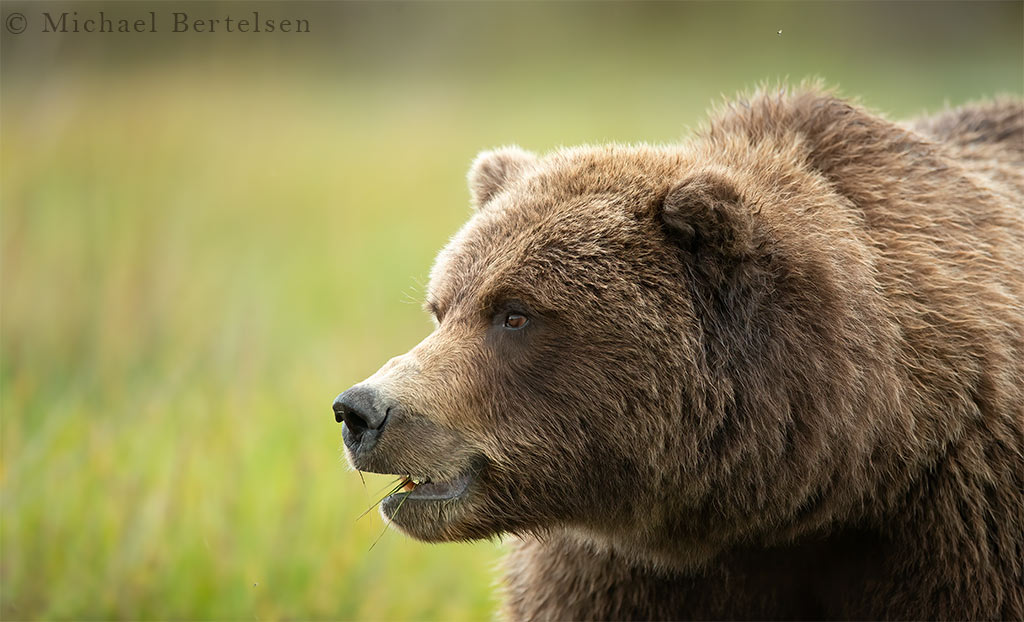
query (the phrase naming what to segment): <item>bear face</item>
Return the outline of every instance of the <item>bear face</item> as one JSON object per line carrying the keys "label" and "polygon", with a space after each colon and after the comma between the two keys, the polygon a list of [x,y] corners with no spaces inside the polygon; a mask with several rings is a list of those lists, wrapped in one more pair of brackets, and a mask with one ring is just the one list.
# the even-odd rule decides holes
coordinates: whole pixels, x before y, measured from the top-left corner
{"label": "bear face", "polygon": [[[885,354],[884,335],[863,331],[877,308],[870,299],[843,300],[843,292],[868,278],[861,245],[837,240],[825,256],[805,256],[800,245],[837,225],[829,212],[815,213],[815,206],[832,197],[819,177],[797,169],[778,154],[742,148],[740,158],[711,160],[703,152],[666,148],[614,146],[563,150],[540,159],[518,149],[482,154],[469,175],[477,212],[440,254],[431,275],[426,306],[436,320],[436,330],[408,353],[391,361],[372,377],[338,398],[351,462],[357,469],[408,476],[414,483],[383,500],[382,513],[398,528],[424,541],[457,540],[567,528],[581,537],[647,563],[691,568],[727,545],[804,512],[798,531],[819,525],[861,493],[853,479],[842,500],[825,499],[812,480],[847,470],[875,433],[860,414],[823,426],[796,420],[825,405],[841,408],[866,387],[883,383],[876,369],[852,364]],[[351,434],[352,423],[365,428],[360,419],[380,421],[367,432],[370,442]],[[778,194],[803,209],[784,213],[776,205]],[[783,393],[796,390],[806,412],[797,412]],[[778,161],[777,174],[765,181],[763,170]],[[753,435],[763,440],[755,446],[740,440]],[[741,377],[750,391],[736,392]]]}
{"label": "bear face", "polygon": [[[514,162],[506,151],[479,159],[470,181],[480,209],[439,255],[430,279],[427,307],[436,320],[436,330],[408,353],[393,360],[359,387],[391,411],[371,451],[349,442],[349,457],[358,469],[409,475],[431,482],[385,499],[381,510],[399,529],[424,540],[453,540],[541,530],[556,524],[614,525],[633,520],[646,497],[657,494],[665,476],[656,468],[671,432],[648,421],[651,410],[679,410],[678,402],[666,403],[660,395],[677,395],[686,374],[686,353],[694,343],[672,344],[678,356],[664,357],[665,338],[690,339],[670,324],[686,325],[687,297],[662,287],[679,279],[680,264],[664,241],[665,234],[654,213],[660,187],[642,181],[629,190],[629,199],[551,186],[549,176],[535,174],[536,162],[524,153]],[[585,174],[588,167],[632,159],[638,173],[658,159],[614,149],[600,154],[566,154],[556,174]],[[460,494],[439,498],[434,489],[454,482]],[[654,324],[641,319],[654,313],[665,319]],[[608,499],[608,486],[622,493]]]}

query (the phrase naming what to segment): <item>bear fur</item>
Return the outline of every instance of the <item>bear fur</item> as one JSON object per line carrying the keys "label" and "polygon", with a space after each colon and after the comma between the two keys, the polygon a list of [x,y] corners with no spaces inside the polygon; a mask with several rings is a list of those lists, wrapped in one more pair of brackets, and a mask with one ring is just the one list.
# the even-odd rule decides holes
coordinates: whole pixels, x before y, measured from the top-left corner
{"label": "bear fur", "polygon": [[[409,476],[425,483],[387,497],[381,511],[400,530],[427,542],[513,536],[505,565],[504,612],[509,619],[1024,619],[1024,105],[1014,98],[976,104],[900,125],[815,87],[758,93],[725,106],[695,138],[674,146],[601,146],[564,149],[539,157],[514,147],[481,154],[469,174],[477,211],[437,258],[427,300],[438,324],[432,335],[336,401],[354,467]],[[373,444],[351,430],[371,429]]]}

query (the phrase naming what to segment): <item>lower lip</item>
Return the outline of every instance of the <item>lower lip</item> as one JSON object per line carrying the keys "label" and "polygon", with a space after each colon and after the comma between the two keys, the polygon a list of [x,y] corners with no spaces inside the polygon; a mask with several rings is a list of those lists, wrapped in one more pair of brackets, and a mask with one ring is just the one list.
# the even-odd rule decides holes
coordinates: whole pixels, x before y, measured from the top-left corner
{"label": "lower lip", "polygon": [[457,498],[461,496],[467,491],[472,479],[472,475],[468,473],[458,477],[450,482],[447,482],[444,487],[435,491],[430,490],[431,484],[423,484],[419,485],[411,491],[395,493],[389,496],[396,498],[404,497],[413,500],[447,500]]}

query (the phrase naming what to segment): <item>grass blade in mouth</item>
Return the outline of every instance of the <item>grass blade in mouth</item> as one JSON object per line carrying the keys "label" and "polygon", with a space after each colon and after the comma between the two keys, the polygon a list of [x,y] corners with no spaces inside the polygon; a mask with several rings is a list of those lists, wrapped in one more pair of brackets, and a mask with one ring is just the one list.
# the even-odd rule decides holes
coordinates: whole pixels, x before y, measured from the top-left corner
{"label": "grass blade in mouth", "polygon": [[393,522],[394,519],[398,514],[402,506],[409,497],[407,493],[399,503],[394,512],[390,520],[385,521],[385,525],[383,530],[368,550],[369,553],[374,547],[381,539],[388,529],[388,523]]}
{"label": "grass blade in mouth", "polygon": [[401,477],[394,482],[385,486],[385,488],[392,487],[391,490],[375,502],[363,512],[355,519],[357,521],[374,509],[379,506],[383,500],[402,489],[407,483],[407,478]]}

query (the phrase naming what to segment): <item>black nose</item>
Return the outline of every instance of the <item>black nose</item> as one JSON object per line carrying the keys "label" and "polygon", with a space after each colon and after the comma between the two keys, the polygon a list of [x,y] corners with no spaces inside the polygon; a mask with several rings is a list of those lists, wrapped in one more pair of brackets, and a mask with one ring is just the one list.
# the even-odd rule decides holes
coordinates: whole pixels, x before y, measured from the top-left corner
{"label": "black nose", "polygon": [[386,422],[390,409],[378,391],[371,387],[357,386],[342,393],[334,401],[333,406],[336,422],[344,422],[343,431],[343,438],[346,446],[353,451],[367,451],[372,448]]}

